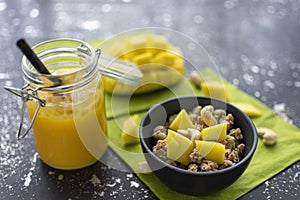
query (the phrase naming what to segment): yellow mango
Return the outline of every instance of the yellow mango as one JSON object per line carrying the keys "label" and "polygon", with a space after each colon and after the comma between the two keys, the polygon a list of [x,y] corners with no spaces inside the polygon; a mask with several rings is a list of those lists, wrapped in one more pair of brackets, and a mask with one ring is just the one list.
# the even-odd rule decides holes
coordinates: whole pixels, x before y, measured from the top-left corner
{"label": "yellow mango", "polygon": [[221,143],[209,141],[195,140],[195,143],[196,147],[200,154],[201,155],[208,160],[215,162],[219,164],[223,164],[224,163],[225,155],[225,145],[221,144]]}
{"label": "yellow mango", "polygon": [[221,123],[223,124],[219,124],[205,128],[201,131],[201,134],[202,140],[215,141],[221,141],[225,139],[227,134],[227,123]]}
{"label": "yellow mango", "polygon": [[123,144],[128,145],[126,144],[131,144],[138,143],[139,141],[139,127],[140,119],[138,115],[136,114],[132,116],[131,117],[124,121],[122,129],[122,133],[121,135]]}
{"label": "yellow mango", "polygon": [[168,129],[167,144],[167,157],[171,159],[179,162],[185,165],[189,164],[190,160],[190,158],[189,156],[192,152],[194,148],[194,143],[190,140],[184,136],[183,136],[172,130]]}
{"label": "yellow mango", "polygon": [[110,91],[114,91],[113,90],[117,82],[116,80],[104,77],[103,78],[103,82],[105,86],[105,89]]}
{"label": "yellow mango", "polygon": [[173,70],[174,69],[181,74],[184,74],[184,65],[182,57],[176,56],[176,60],[175,58],[174,63],[172,66]]}
{"label": "yellow mango", "polygon": [[262,115],[262,112],[251,104],[247,103],[239,102],[232,102],[230,103],[242,110],[244,113],[250,117],[258,117]]}
{"label": "yellow mango", "polygon": [[171,129],[175,131],[179,130],[177,129],[182,129],[193,128],[193,124],[185,109],[182,109],[172,122],[169,127]]}
{"label": "yellow mango", "polygon": [[176,55],[175,55],[171,53],[165,52],[161,52],[163,53],[159,53],[154,59],[154,63],[158,63],[166,66],[173,66],[175,62],[176,58]]}
{"label": "yellow mango", "polygon": [[137,34],[133,34],[126,37],[115,39],[115,41],[118,45],[111,44],[111,45],[103,47],[102,51],[110,56],[125,61],[135,63],[140,69],[144,75],[139,86],[138,87],[114,81],[105,81],[105,92],[124,95],[125,94],[131,95],[132,94],[140,94],[153,91],[170,86],[178,82],[182,79],[185,72],[184,63],[180,49],[172,45],[164,36],[151,33],[139,33]]}
{"label": "yellow mango", "polygon": [[223,83],[214,81],[209,80],[211,81],[203,81],[201,84],[201,89],[203,92],[204,96],[207,96],[223,100],[224,101],[228,101],[228,93],[226,87]]}
{"label": "yellow mango", "polygon": [[139,65],[147,64],[151,63],[152,59],[152,55],[148,52],[144,53],[143,53],[135,56],[132,61],[136,64]]}
{"label": "yellow mango", "polygon": [[143,54],[147,52],[143,49],[135,49],[137,50],[127,51],[125,52],[120,56],[120,60],[122,57],[122,61],[135,62],[133,61],[135,57],[141,54]]}

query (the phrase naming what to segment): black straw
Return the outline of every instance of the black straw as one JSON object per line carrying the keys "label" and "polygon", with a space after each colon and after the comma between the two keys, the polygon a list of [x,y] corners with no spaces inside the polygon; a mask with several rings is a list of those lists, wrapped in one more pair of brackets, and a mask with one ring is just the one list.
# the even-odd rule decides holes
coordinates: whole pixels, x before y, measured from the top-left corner
{"label": "black straw", "polygon": [[[39,73],[44,74],[51,75],[51,74],[42,62],[27,43],[25,40],[26,39],[19,39],[16,44],[33,66]],[[55,85],[61,85],[62,83],[62,82],[59,78],[55,77],[49,77],[49,81],[50,79],[54,84]]]}
{"label": "black straw", "polygon": [[42,74],[46,74],[50,75],[51,74],[45,66],[33,51],[30,46],[29,46],[25,40],[26,39],[19,39],[16,44],[26,57],[37,71]]}

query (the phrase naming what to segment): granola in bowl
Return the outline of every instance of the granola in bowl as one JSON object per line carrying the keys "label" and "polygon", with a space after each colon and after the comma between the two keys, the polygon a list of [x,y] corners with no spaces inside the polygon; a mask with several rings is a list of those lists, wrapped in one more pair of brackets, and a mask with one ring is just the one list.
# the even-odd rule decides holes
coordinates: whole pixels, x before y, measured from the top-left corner
{"label": "granola in bowl", "polygon": [[[243,134],[240,128],[235,127],[233,113],[228,113],[223,109],[216,109],[211,105],[202,106],[198,105],[189,112],[187,112],[183,109],[180,113],[171,115],[165,124],[159,125],[154,128],[152,137],[156,139],[157,141],[152,150],[154,154],[167,163],[177,167],[191,171],[198,172],[213,171],[223,169],[234,165],[239,162],[242,156],[245,146],[243,142]],[[167,151],[176,151],[177,156],[174,157],[174,153]],[[169,136],[170,132],[175,136]],[[181,145],[186,143],[188,145]],[[187,138],[190,142],[186,141]]]}

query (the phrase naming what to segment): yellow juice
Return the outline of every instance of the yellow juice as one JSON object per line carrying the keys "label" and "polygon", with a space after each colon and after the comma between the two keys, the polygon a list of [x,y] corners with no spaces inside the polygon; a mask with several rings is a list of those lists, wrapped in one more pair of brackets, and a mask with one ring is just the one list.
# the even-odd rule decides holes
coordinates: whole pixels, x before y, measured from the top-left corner
{"label": "yellow juice", "polygon": [[[104,88],[102,79],[97,78],[90,83],[79,88],[69,91],[65,91],[62,93],[58,93],[46,91],[38,91],[39,98],[46,100],[46,106],[40,108],[35,120],[33,127],[33,131],[37,150],[41,159],[50,166],[60,169],[75,169],[87,166],[97,161],[104,153],[107,146],[106,129],[106,116],[105,109]],[[31,120],[37,107],[36,103],[32,101],[27,101],[27,108]],[[71,72],[63,68],[62,70],[54,71],[51,74]]]}

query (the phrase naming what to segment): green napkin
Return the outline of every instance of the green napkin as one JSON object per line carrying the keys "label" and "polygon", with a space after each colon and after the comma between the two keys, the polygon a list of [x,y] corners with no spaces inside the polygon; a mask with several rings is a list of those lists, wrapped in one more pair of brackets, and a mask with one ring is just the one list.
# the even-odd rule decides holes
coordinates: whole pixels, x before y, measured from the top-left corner
{"label": "green napkin", "polygon": [[189,81],[184,78],[180,82],[180,84],[177,84],[168,88],[163,89],[153,92],[149,93],[146,95],[126,96],[114,95],[106,94],[106,113],[108,119],[114,118],[126,114],[131,113],[136,113],[147,110],[155,104],[172,97],[190,95],[200,95],[200,90],[195,90],[193,86],[189,82]]}
{"label": "green napkin", "polygon": [[[272,111],[262,103],[225,81],[226,86],[228,90],[230,100],[234,101],[250,103],[263,112],[263,116],[252,119],[256,126],[261,126],[269,128],[273,130],[277,133],[277,143],[272,146],[265,146],[260,138],[258,144],[257,149],[249,166],[242,176],[233,184],[229,187],[213,195],[202,197],[202,199],[235,199],[245,194],[260,184],[300,159],[300,132],[298,128],[286,122],[274,115]],[[137,175],[153,192],[159,199],[197,199],[197,197],[180,194],[171,190],[162,183],[153,173],[147,174],[139,173],[138,163],[144,161],[140,144],[124,146],[121,140],[121,133],[122,121],[129,116],[123,116],[112,118],[112,111],[108,110],[109,119],[108,124],[109,145],[137,174]],[[130,101],[130,112],[138,113],[139,117],[143,117],[147,109],[158,102],[174,96],[174,94],[167,91],[161,90],[161,91],[137,97],[133,97]],[[172,90],[180,91],[185,89],[187,83],[183,81],[176,85]],[[206,70],[202,73],[207,77],[217,78],[216,74],[210,70]],[[200,95],[202,92],[194,87],[192,91],[188,90],[193,95]],[[106,102],[108,109],[111,109],[111,101],[113,97],[107,96]],[[183,92],[186,96],[188,92]]]}
{"label": "green napkin", "polygon": [[[273,130],[277,133],[277,143],[272,146],[265,146],[259,137],[258,145],[255,153],[249,166],[242,176],[234,183],[229,187],[213,195],[202,197],[200,199],[235,199],[243,195],[292,164],[300,159],[300,132],[298,128],[286,122],[274,115],[272,111],[266,106],[256,99],[248,95],[228,82],[224,81],[228,91],[230,101],[250,103],[263,112],[262,116],[253,119],[255,125],[269,128]],[[171,190],[161,182],[153,173],[147,174],[140,173],[138,163],[145,161],[140,144],[124,146],[121,139],[121,130],[123,121],[128,118],[129,114],[137,113],[142,118],[147,110],[153,105],[162,101],[176,96],[195,95],[202,95],[201,90],[190,85],[188,81],[184,79],[176,85],[167,89],[139,96],[130,97],[126,96],[112,96],[106,93],[106,109],[108,121],[108,128],[109,146],[136,172],[138,177],[146,184],[159,199],[198,199],[198,197],[184,195]],[[214,72],[210,70],[204,70],[202,73],[203,77],[221,80],[220,77]],[[105,40],[102,39],[90,42],[93,47],[97,47]]]}

